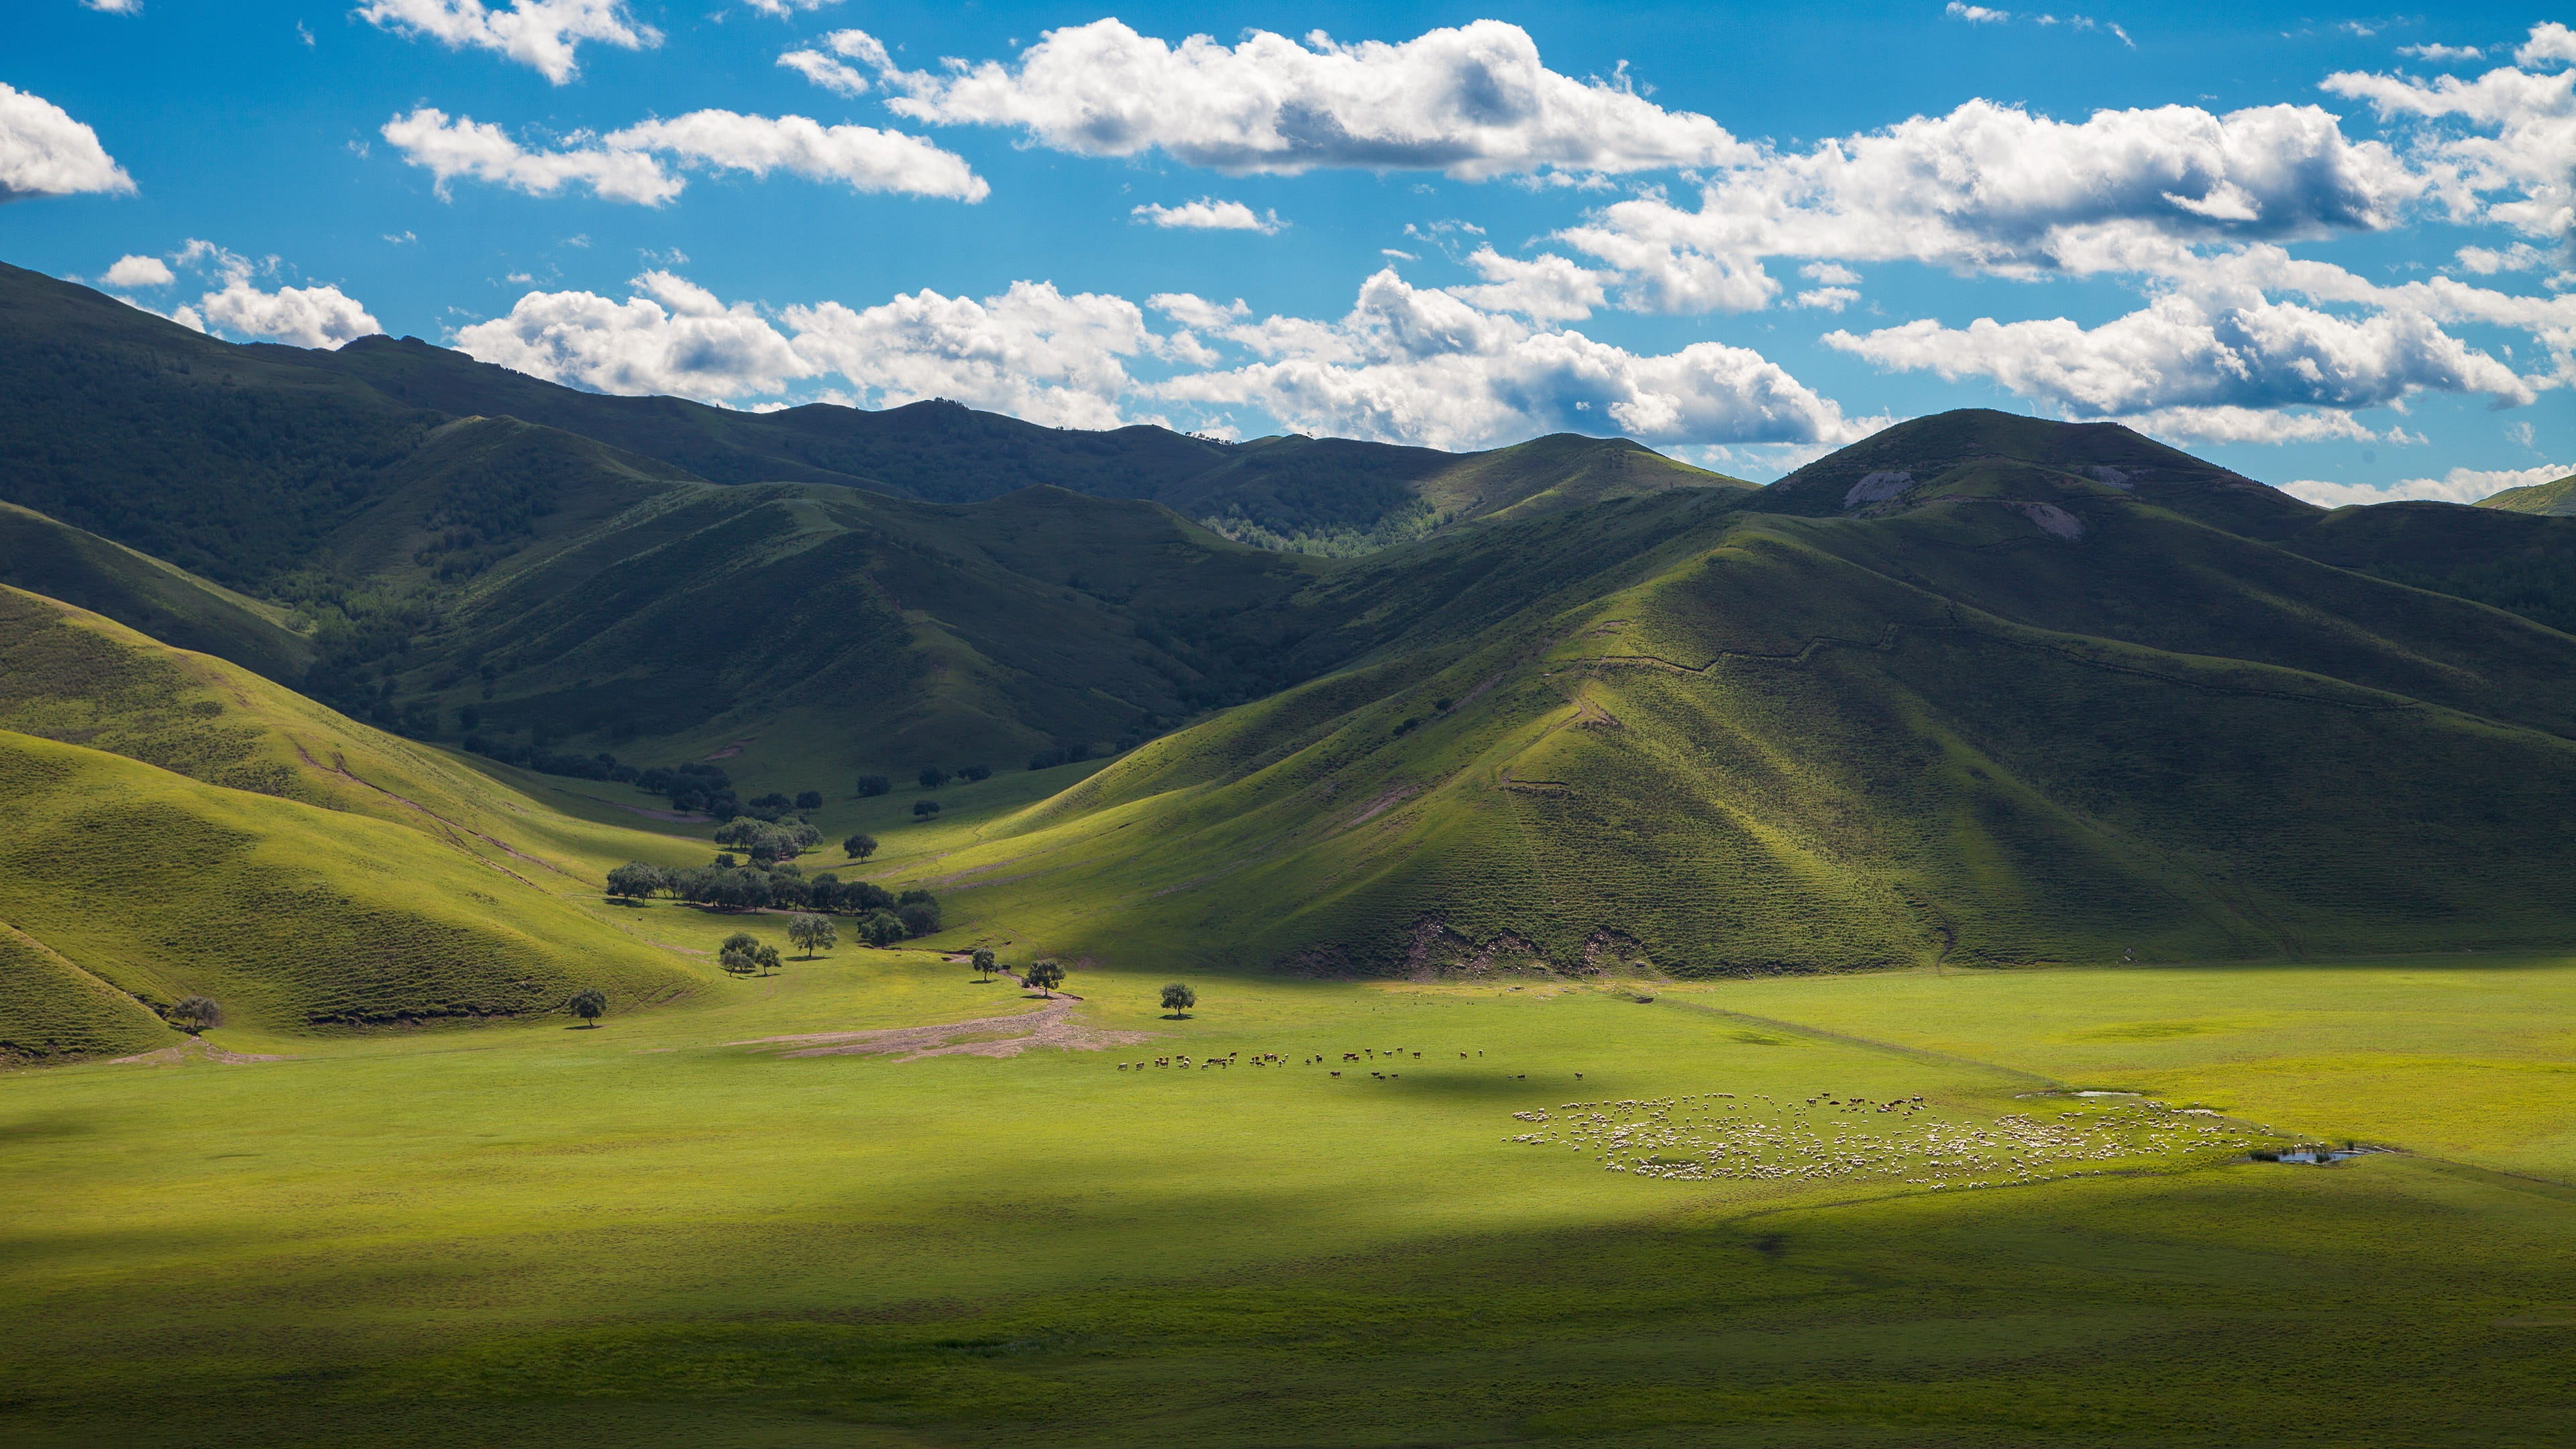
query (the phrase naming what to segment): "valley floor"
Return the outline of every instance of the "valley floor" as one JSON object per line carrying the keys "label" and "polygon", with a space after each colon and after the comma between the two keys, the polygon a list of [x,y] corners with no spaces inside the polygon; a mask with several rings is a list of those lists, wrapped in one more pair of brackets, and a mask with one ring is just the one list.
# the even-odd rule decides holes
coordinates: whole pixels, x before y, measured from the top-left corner
{"label": "valley floor", "polygon": [[[1616,1444],[1877,1445],[2558,1444],[2576,1413],[2576,961],[2451,957],[2326,966],[1912,973],[1716,983],[1362,985],[1196,978],[1200,1010],[1175,1021],[1154,1005],[1162,977],[1078,971],[1068,1021],[1106,1049],[1014,1048],[1008,1015],[1049,1005],[930,953],[846,949],[669,1010],[607,1020],[315,1039],[212,1032],[223,1051],[284,1060],[87,1065],[0,1076],[0,1434],[13,1444]],[[2344,1141],[2403,1149],[2315,1167],[2247,1160],[2249,1149]],[[692,945],[703,919],[666,903],[634,912],[639,932]],[[833,1033],[948,1024],[875,1054]]]}

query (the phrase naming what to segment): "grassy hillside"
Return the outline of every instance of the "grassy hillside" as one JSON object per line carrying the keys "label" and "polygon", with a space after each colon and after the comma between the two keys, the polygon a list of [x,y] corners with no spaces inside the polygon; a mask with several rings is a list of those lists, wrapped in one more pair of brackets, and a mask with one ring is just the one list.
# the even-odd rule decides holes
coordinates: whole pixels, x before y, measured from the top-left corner
{"label": "grassy hillside", "polygon": [[639,942],[498,865],[389,821],[202,783],[116,755],[0,731],[0,804],[10,823],[0,835],[0,920],[69,963],[158,1010],[190,994],[212,997],[240,1024],[268,1031],[556,1012],[573,991],[595,985],[626,1006],[672,1001],[698,988],[704,977],[673,954]]}
{"label": "grassy hillside", "polygon": [[53,1062],[151,1051],[182,1042],[183,1036],[133,997],[94,976],[23,932],[0,922],[0,1066]]}
{"label": "grassy hillside", "polygon": [[167,648],[107,619],[17,590],[0,589],[0,792],[1,920],[21,934],[1,944],[12,989],[0,1036],[20,1056],[130,1049],[151,1018],[128,997],[162,1007],[188,994],[209,994],[259,1029],[551,1011],[581,985],[597,985],[629,1004],[670,1000],[696,988],[702,970],[598,916],[594,902],[602,870],[627,858],[694,864],[705,847],[560,816],[446,755],[354,723],[236,665]]}
{"label": "grassy hillside", "polygon": [[302,677],[313,656],[312,642],[285,626],[285,610],[238,594],[164,562],[25,508],[0,502],[0,582],[92,610],[176,646],[225,658],[270,678],[290,682]]}
{"label": "grassy hillside", "polygon": [[2554,516],[2576,515],[2576,475],[2546,483],[2505,490],[2480,501],[2476,506],[2513,512]]}
{"label": "grassy hillside", "polygon": [[2044,494],[2027,478],[2010,498],[1951,497],[1878,518],[1803,519],[1641,499],[1598,511],[1633,524],[1618,550],[1556,522],[1500,526],[1484,537],[1531,594],[1429,580],[1454,614],[1426,611],[1380,645],[1374,661],[1148,745],[1065,794],[945,850],[924,879],[1010,878],[949,899],[965,930],[1008,930],[1035,949],[1369,975],[1646,961],[1674,975],[1839,969],[1914,963],[2262,957],[2555,941],[2576,925],[2553,881],[2575,864],[2550,820],[2576,801],[2575,639],[2478,605],[2377,580],[2210,528],[2085,479]]}

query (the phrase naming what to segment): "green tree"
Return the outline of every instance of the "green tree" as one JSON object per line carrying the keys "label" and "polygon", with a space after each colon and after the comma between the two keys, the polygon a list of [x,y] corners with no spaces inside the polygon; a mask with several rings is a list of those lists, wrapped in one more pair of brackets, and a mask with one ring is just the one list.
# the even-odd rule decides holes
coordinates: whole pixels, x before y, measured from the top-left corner
{"label": "green tree", "polygon": [[870,835],[859,833],[846,838],[843,844],[844,853],[851,859],[863,861],[872,856],[878,848],[878,842]]}
{"label": "green tree", "polygon": [[990,947],[976,947],[972,953],[972,964],[979,974],[979,981],[989,981],[997,963],[996,953]]}
{"label": "green tree", "polygon": [[882,949],[904,940],[908,933],[903,922],[892,910],[879,908],[860,920],[855,928],[858,935],[870,946]]}
{"label": "green tree", "polygon": [[882,775],[862,775],[857,778],[856,793],[863,798],[879,796],[889,793],[892,787],[889,777]]}
{"label": "green tree", "polygon": [[754,961],[761,975],[765,976],[773,973],[782,968],[783,962],[781,955],[774,946],[764,944],[758,947],[754,953]]}
{"label": "green tree", "polygon": [[929,800],[921,800],[915,802],[912,808],[917,819],[935,816],[940,813],[941,807],[937,801]]}
{"label": "green tree", "polygon": [[611,896],[631,900],[647,898],[664,889],[667,883],[665,874],[659,867],[639,862],[631,862],[610,871],[606,878],[606,889]]}
{"label": "green tree", "polygon": [[169,1019],[182,1030],[194,1034],[211,1028],[220,1023],[221,1011],[217,1003],[203,995],[191,995],[181,1000],[169,1010]]}
{"label": "green tree", "polygon": [[1165,986],[1161,992],[1161,1006],[1177,1018],[1186,1017],[1188,1013],[1197,1003],[1194,990],[1185,984],[1173,983]]}
{"label": "green tree", "polygon": [[801,913],[791,917],[788,926],[788,934],[792,942],[805,950],[808,960],[821,951],[827,951],[837,943],[837,928],[829,916]]}
{"label": "green tree", "polygon": [[1033,963],[1024,974],[1025,985],[1039,989],[1051,999],[1053,991],[1064,984],[1065,973],[1061,965],[1053,958],[1046,958]]}
{"label": "green tree", "polygon": [[596,988],[585,988],[572,996],[568,1003],[569,1010],[587,1026],[595,1025],[596,1021],[605,1014],[608,1004],[606,996]]}
{"label": "green tree", "polygon": [[949,772],[937,766],[931,766],[921,770],[917,777],[919,787],[926,790],[940,788],[951,778]]}
{"label": "green tree", "polygon": [[755,937],[746,932],[735,932],[721,944],[718,957],[719,963],[729,974],[747,975],[757,969],[760,944]]}

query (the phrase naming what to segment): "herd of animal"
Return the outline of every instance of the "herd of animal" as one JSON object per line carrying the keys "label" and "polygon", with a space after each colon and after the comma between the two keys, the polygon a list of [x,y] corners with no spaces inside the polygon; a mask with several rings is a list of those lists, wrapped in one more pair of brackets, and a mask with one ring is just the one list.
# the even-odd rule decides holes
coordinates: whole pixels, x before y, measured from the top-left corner
{"label": "herd of animal", "polygon": [[[1182,1053],[1150,1060],[1114,1063],[1116,1071],[1145,1071],[1151,1068],[1205,1070],[1231,1067],[1243,1060],[1240,1051],[1223,1056],[1196,1060]],[[1398,1047],[1383,1050],[1368,1048],[1340,1053],[1341,1063],[1357,1064],[1381,1060],[1391,1064],[1424,1058],[1424,1051]],[[1251,1066],[1289,1066],[1283,1054],[1259,1053],[1250,1059]],[[1327,1056],[1317,1054],[1303,1058],[1297,1065],[1310,1066],[1327,1065]],[[1458,1059],[1470,1061],[1484,1057],[1483,1049],[1457,1051]],[[1371,1070],[1369,1074],[1374,1079],[1389,1080],[1400,1078],[1400,1072]],[[1527,1080],[1527,1073],[1507,1074],[1511,1080]],[[1329,1077],[1338,1078],[1344,1074],[1339,1068],[1329,1069]],[[1572,1073],[1576,1080],[1582,1080],[1583,1072]]]}

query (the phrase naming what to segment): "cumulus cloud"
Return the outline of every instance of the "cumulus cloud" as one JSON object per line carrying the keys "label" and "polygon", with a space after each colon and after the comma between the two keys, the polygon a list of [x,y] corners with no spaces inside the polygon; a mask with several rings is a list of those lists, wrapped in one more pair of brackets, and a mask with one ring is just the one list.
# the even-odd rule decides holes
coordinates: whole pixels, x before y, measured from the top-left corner
{"label": "cumulus cloud", "polygon": [[2534,468],[2510,470],[2478,470],[2456,467],[2440,478],[2415,478],[2383,485],[2352,484],[2304,479],[2279,485],[2282,490],[2311,503],[2332,507],[2410,500],[2427,500],[2472,504],[2509,489],[2551,482],[2576,472],[2576,465],[2552,464]]}
{"label": "cumulus cloud", "polygon": [[108,286],[126,288],[162,287],[175,282],[175,272],[158,257],[130,254],[122,257],[105,272],[101,280]]}
{"label": "cumulus cloud", "polygon": [[495,9],[478,0],[366,0],[353,14],[399,34],[436,39],[452,49],[474,48],[492,51],[538,71],[561,86],[578,74],[577,47],[586,40],[635,50],[659,46],[662,33],[633,19],[624,0],[518,0],[508,11]]}
{"label": "cumulus cloud", "polygon": [[1822,340],[1893,371],[1932,371],[1946,380],[1984,376],[2023,396],[2045,399],[2078,416],[2108,417],[2164,408],[2278,408],[2304,406],[2346,411],[2401,403],[2419,391],[2486,393],[2506,405],[2532,402],[2534,390],[2508,366],[2467,346],[2420,312],[2392,311],[2353,320],[2297,303],[2250,300],[2222,307],[2179,293],[2158,298],[2145,308],[2089,330],[2065,318],[2000,323],[1988,317],[1956,330],[1926,318],[1862,335],[1836,330]]}
{"label": "cumulus cloud", "polygon": [[977,299],[944,296],[930,289],[857,310],[836,302],[786,309],[782,318],[795,332],[798,352],[886,405],[942,396],[1054,426],[1102,428],[1123,422],[1118,400],[1134,387],[1125,360],[1159,349],[1139,308],[1122,298],[1085,293],[1063,295],[1050,283],[1021,281],[999,295]]}
{"label": "cumulus cloud", "polygon": [[1959,0],[1949,0],[1945,12],[1948,17],[1974,23],[2002,23],[2011,20],[2011,12],[1963,3]]}
{"label": "cumulus cloud", "polygon": [[1165,399],[1208,404],[1257,406],[1285,424],[1306,430],[1443,447],[1487,446],[1549,431],[1618,432],[1656,443],[1848,441],[1868,430],[1758,353],[1714,343],[1698,343],[1671,354],[1644,357],[1569,331],[1543,329],[1509,316],[1485,312],[1446,292],[1414,288],[1387,269],[1366,280],[1351,313],[1332,323],[1275,317],[1225,328],[1223,338],[1261,357],[1235,368],[1176,376],[1155,389]]}
{"label": "cumulus cloud", "polygon": [[1613,274],[1587,269],[1567,258],[1546,254],[1526,261],[1503,257],[1490,246],[1482,246],[1468,257],[1465,263],[1486,278],[1484,284],[1444,289],[1451,295],[1482,311],[1520,314],[1536,321],[1562,321],[1585,318],[1605,303],[1605,284]]}
{"label": "cumulus cloud", "polygon": [[132,180],[103,149],[92,129],[49,101],[0,82],[0,203],[34,197],[94,193],[130,193],[136,189]]}
{"label": "cumulus cloud", "polygon": [[591,390],[627,395],[674,394],[721,402],[776,393],[795,381],[838,378],[847,385],[827,398],[889,406],[939,396],[1057,426],[1106,427],[1121,423],[1120,401],[1136,388],[1123,360],[1165,349],[1135,305],[1117,297],[1061,293],[1050,284],[1023,282],[985,299],[944,296],[929,289],[863,309],[835,302],[784,308],[773,319],[745,302],[726,305],[705,289],[663,270],[634,278],[635,295],[621,302],[587,292],[529,293],[504,317],[464,327],[456,345],[479,359]]}
{"label": "cumulus cloud", "polygon": [[2535,27],[2515,58],[2522,69],[2500,66],[2472,80],[2345,72],[2328,76],[2321,89],[2368,103],[2383,120],[2417,125],[2409,155],[2424,172],[2430,193],[2446,206],[2455,221],[2491,221],[2530,235],[2566,238],[2576,234],[2576,171],[2567,161],[2576,151],[2576,69],[2540,74],[2540,65],[2576,59],[2576,33],[2554,23]]}
{"label": "cumulus cloud", "polygon": [[[980,299],[923,291],[864,308],[832,301],[767,310],[719,299],[666,271],[640,275],[623,301],[584,292],[527,293],[507,316],[460,329],[456,345],[484,360],[601,392],[668,393],[764,406],[794,385],[808,399],[889,406],[939,396],[1057,426],[1096,428],[1159,415],[1151,407],[1258,407],[1291,427],[1447,447],[1492,445],[1562,428],[1670,443],[1831,444],[1870,430],[1754,351],[1704,342],[1667,355],[1640,355],[1431,289],[1414,289],[1388,270],[1368,279],[1352,312],[1336,320],[1253,316],[1245,306],[1171,292],[1147,300],[1179,329],[1159,334],[1132,301],[1026,281]],[[1487,286],[1532,280],[1517,272]]]}
{"label": "cumulus cloud", "polygon": [[796,71],[817,86],[844,96],[855,96],[867,91],[869,83],[864,74],[848,65],[820,52],[808,49],[783,52],[776,61],[779,66]]}
{"label": "cumulus cloud", "polygon": [[841,0],[745,0],[746,5],[752,10],[777,18],[791,18],[795,12],[818,10],[830,5],[839,4]]}
{"label": "cumulus cloud", "polygon": [[2422,185],[2384,144],[2348,140],[2334,116],[2314,106],[2274,105],[2217,116],[2193,107],[2098,112],[2084,122],[2066,122],[1975,99],[1940,117],[1917,117],[1881,131],[1823,142],[1804,154],[1773,154],[1720,172],[1702,185],[1695,210],[1656,194],[1613,204],[1561,237],[1629,275],[1629,305],[1669,311],[1744,310],[1766,306],[1781,290],[1762,265],[1768,256],[1911,261],[2012,276],[2110,269],[2140,240],[2231,241],[2304,237],[2389,227]]}
{"label": "cumulus cloud", "polygon": [[1158,149],[1183,162],[1231,174],[1300,173],[1313,169],[1437,170],[1462,180],[1541,172],[1611,173],[1717,164],[1749,152],[1708,116],[1665,110],[1633,92],[1624,78],[1579,80],[1547,69],[1526,30],[1494,19],[1432,31],[1400,43],[1339,43],[1318,30],[1300,41],[1257,30],[1230,47],[1201,34],[1173,44],[1105,19],[1047,33],[1012,62],[952,63],[941,71],[907,72],[875,59],[897,113],[932,124],[1006,126],[1054,149],[1095,156],[1131,156]]}
{"label": "cumulus cloud", "polygon": [[450,118],[439,109],[424,107],[389,121],[379,133],[412,164],[431,171],[441,198],[450,196],[450,182],[460,177],[506,186],[533,195],[548,196],[571,184],[587,185],[602,199],[658,206],[679,195],[686,182],[668,173],[656,158],[638,151],[591,146],[555,151],[525,149],[496,124],[475,122],[469,117]]}
{"label": "cumulus cloud", "polygon": [[[236,334],[302,347],[336,347],[348,341],[381,332],[381,325],[363,306],[332,285],[309,287],[282,286],[274,291],[261,290],[251,280],[257,271],[275,272],[280,264],[274,256],[257,269],[249,260],[204,240],[191,239],[173,260],[211,274],[218,285],[204,293],[194,305],[175,308],[170,319],[202,332],[218,327]],[[124,271],[152,285],[165,285],[176,279],[171,267],[150,257],[129,256],[120,260],[109,279]],[[157,269],[159,283],[147,281]]]}
{"label": "cumulus cloud", "polygon": [[982,201],[990,188],[963,159],[920,138],[856,125],[826,126],[802,116],[762,117],[711,109],[639,124],[567,150],[530,150],[498,127],[425,107],[386,123],[381,132],[411,163],[432,171],[442,198],[458,176],[489,182],[536,195],[551,195],[570,184],[587,185],[603,199],[659,206],[679,195],[686,183],[663,163],[664,156],[679,166],[741,171],[764,178],[777,169],[867,192],[895,192]]}
{"label": "cumulus cloud", "polygon": [[82,6],[102,13],[132,15],[141,13],[142,8],[142,0],[81,0]]}
{"label": "cumulus cloud", "polygon": [[2435,64],[2482,59],[2485,53],[2482,48],[2473,46],[2452,46],[2435,43],[2397,47],[2397,54]]}
{"label": "cumulus cloud", "polygon": [[481,360],[540,377],[601,392],[625,395],[673,394],[715,401],[772,392],[814,371],[779,332],[749,304],[724,305],[707,290],[665,271],[650,271],[629,283],[642,294],[619,303],[586,291],[526,294],[506,316],[461,328],[454,339],[461,349]]}
{"label": "cumulus cloud", "polygon": [[1149,204],[1133,207],[1130,214],[1139,221],[1165,228],[1254,231],[1267,235],[1281,231],[1287,224],[1279,219],[1275,211],[1256,213],[1246,203],[1203,198],[1175,207]]}

